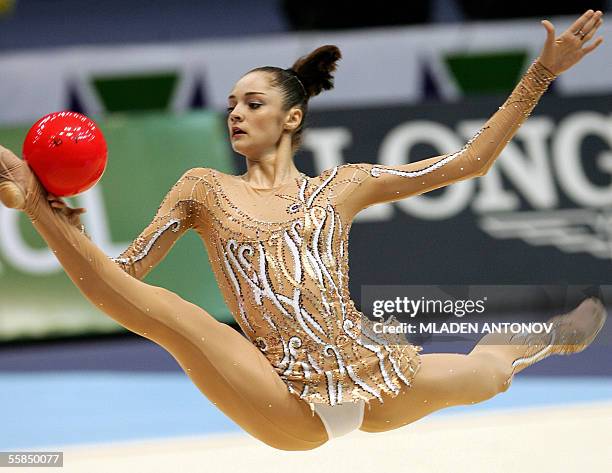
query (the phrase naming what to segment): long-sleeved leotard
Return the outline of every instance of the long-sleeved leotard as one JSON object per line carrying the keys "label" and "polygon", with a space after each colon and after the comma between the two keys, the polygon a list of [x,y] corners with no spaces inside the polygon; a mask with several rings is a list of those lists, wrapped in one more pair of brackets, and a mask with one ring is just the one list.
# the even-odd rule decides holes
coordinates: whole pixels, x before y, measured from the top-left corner
{"label": "long-sleeved leotard", "polygon": [[536,61],[529,69],[508,99],[465,147],[455,153],[395,167],[362,163],[337,166],[312,179],[304,175],[277,189],[254,189],[240,178],[205,168],[196,168],[185,174],[168,194],[153,221],[130,247],[115,260],[128,273],[139,278],[159,262],[183,232],[194,226],[206,245],[213,270],[226,303],[246,335],[263,353],[292,393],[310,403],[334,404],[362,399],[383,401],[383,395],[396,396],[403,385],[409,386],[419,367],[419,347],[408,344],[401,337],[374,333],[372,324],[355,308],[348,292],[348,236],[353,217],[362,209],[377,203],[395,201],[485,173],[531,111],[555,76]]}
{"label": "long-sleeved leotard", "polygon": [[[346,249],[350,224],[334,212],[335,200],[329,196],[332,191],[348,183],[340,179],[310,179],[303,175],[291,183],[276,190],[254,190],[238,178],[204,168],[195,168],[184,174],[165,197],[153,221],[125,251],[113,260],[128,274],[141,278],[157,264],[187,229],[194,228],[206,244],[212,267],[225,300],[246,335],[263,353],[292,393],[309,402],[339,403],[361,398],[369,400],[360,390],[382,400],[381,392],[399,393],[401,378],[407,385],[418,368],[417,347],[400,345],[401,339],[393,337],[394,344],[368,329],[369,338],[362,337],[361,314],[356,311],[348,293],[348,255]],[[253,216],[265,205],[267,214],[258,219]]]}

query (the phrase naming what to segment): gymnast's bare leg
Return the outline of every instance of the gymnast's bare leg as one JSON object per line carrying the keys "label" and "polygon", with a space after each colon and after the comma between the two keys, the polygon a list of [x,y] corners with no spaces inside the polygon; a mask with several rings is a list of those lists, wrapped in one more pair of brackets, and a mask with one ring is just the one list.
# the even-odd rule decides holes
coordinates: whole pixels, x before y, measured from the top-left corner
{"label": "gymnast's bare leg", "polygon": [[362,425],[360,430],[368,432],[382,432],[398,428],[420,419],[438,410],[452,406],[473,404],[487,400],[508,389],[511,372],[510,363],[504,364],[491,354],[484,353],[470,354],[434,353],[432,354],[420,354],[421,365],[417,374],[414,378],[410,388],[401,390],[400,394],[395,398],[385,397],[383,404],[370,403],[370,409],[366,408]]}
{"label": "gymnast's bare leg", "polygon": [[368,432],[381,432],[401,427],[417,420],[433,412],[447,407],[480,403],[508,390],[514,375],[538,361],[552,354],[570,354],[584,350],[595,338],[605,323],[606,310],[598,299],[590,298],[585,300],[569,313],[553,317],[549,321],[553,323],[555,338],[545,335],[513,334],[509,333],[489,334],[483,337],[469,354],[421,354],[421,366],[410,388],[402,390],[397,397],[385,399],[383,404],[372,403],[370,410],[366,409],[361,430]]}
{"label": "gymnast's bare leg", "polygon": [[228,416],[254,437],[275,448],[286,450],[310,450],[327,442],[327,434],[318,416],[313,416],[309,405],[289,393],[286,386],[260,351],[231,327],[219,322],[204,310],[165,289],[144,283],[126,273],[80,231],[69,218],[48,203],[46,192],[25,162],[0,145],[0,200],[7,206],[23,210],[54,253],[68,275],[89,301],[125,328],[153,341],[167,350],[204,395]]}

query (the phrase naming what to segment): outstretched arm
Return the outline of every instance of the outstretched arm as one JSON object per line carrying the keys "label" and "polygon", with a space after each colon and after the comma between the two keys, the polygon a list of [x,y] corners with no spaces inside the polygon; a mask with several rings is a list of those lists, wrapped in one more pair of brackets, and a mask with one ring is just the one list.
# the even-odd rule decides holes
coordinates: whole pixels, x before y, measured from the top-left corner
{"label": "outstretched arm", "polygon": [[547,39],[541,54],[528,69],[507,100],[463,148],[451,154],[439,156],[408,164],[393,167],[360,163],[359,168],[362,174],[360,185],[354,189],[344,203],[354,215],[362,209],[377,203],[393,201],[420,194],[469,178],[484,175],[530,113],[555,77],[579,61],[583,56],[596,48],[602,41],[601,37],[589,45],[585,45],[602,23],[602,13],[589,10],[583,15],[564,33],[556,39],[553,25],[545,19],[542,23],[547,31]]}
{"label": "outstretched arm", "polygon": [[[198,221],[197,217],[199,206],[203,197],[201,188],[196,188],[196,183],[200,180],[198,168],[187,170],[166,194],[152,221],[128,247],[117,257],[111,259],[123,270],[135,278],[142,280],[154,267],[162,261],[181,236],[185,234],[187,230],[194,227]],[[80,215],[86,211],[84,208],[70,208],[63,199],[47,192],[46,198],[53,209],[67,217],[67,221],[84,233],[85,229],[80,220]],[[19,162],[15,157],[15,163]],[[41,195],[46,194],[42,190]]]}
{"label": "outstretched arm", "polygon": [[197,169],[191,169],[183,174],[166,195],[158,209],[153,220],[128,247],[120,256],[111,259],[116,263],[126,272],[137,279],[143,279],[155,266],[159,264],[182,235],[196,224],[197,220],[198,206],[195,183],[200,180],[197,174]]}

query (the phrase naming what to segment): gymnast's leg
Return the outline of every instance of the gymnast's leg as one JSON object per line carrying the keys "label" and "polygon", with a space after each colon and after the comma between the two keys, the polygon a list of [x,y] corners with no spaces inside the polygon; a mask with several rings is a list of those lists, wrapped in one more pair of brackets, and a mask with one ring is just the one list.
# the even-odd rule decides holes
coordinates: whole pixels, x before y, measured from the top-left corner
{"label": "gymnast's leg", "polygon": [[359,429],[366,432],[382,432],[402,427],[438,410],[452,406],[473,404],[487,400],[508,389],[512,372],[511,365],[490,352],[464,354],[438,353],[421,355],[421,366],[412,381],[412,387],[403,386],[399,394],[394,398],[384,395],[382,404],[376,401],[370,402],[370,409],[366,408],[362,425]]}
{"label": "gymnast's leg", "polygon": [[0,200],[5,204],[22,209],[27,213],[36,229],[52,250],[68,275],[88,300],[124,327],[159,344],[171,354],[204,395],[247,432],[270,446],[285,450],[306,450],[318,447],[327,441],[327,434],[318,416],[313,416],[309,406],[292,395],[270,364],[256,347],[229,326],[219,322],[204,310],[165,289],[144,283],[128,275],[83,234],[61,213],[50,206],[46,199],[46,192],[26,164],[0,146]]}
{"label": "gymnast's leg", "polygon": [[378,432],[400,427],[421,418],[434,411],[451,406],[472,404],[484,401],[508,389],[515,374],[551,354],[570,354],[582,351],[593,341],[605,323],[606,312],[602,302],[595,298],[587,298],[569,313],[555,316],[549,319],[553,329],[549,334],[510,333],[493,333],[485,335],[468,354],[433,354],[421,355],[421,366],[413,380],[411,388],[403,389],[397,397],[384,399],[384,404],[373,403],[374,407],[365,414],[361,430],[372,432]]}

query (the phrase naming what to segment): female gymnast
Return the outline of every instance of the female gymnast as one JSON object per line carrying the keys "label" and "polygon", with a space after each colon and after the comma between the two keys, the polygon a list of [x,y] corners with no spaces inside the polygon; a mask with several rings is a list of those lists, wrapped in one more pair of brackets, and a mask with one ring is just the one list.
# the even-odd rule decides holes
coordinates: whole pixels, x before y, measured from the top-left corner
{"label": "female gymnast", "polygon": [[[24,161],[0,146],[0,200],[9,207],[23,211],[57,257],[67,274],[90,302],[127,329],[164,347],[207,398],[251,435],[278,450],[309,450],[350,431],[381,432],[399,428],[442,408],[481,402],[507,389],[514,374],[549,355],[579,352],[590,344],[605,321],[605,309],[597,299],[587,299],[570,313],[553,317],[554,329],[548,336],[509,335],[485,336],[469,354],[420,354],[421,347],[408,344],[405,339],[374,333],[370,321],[355,308],[348,291],[348,238],[352,220],[359,211],[374,204],[395,201],[485,174],[518,127],[524,122],[553,79],[600,45],[602,38],[587,44],[602,23],[602,12],[589,10],[557,39],[551,22],[542,21],[548,35],[542,51],[503,105],[459,152],[394,167],[360,163],[337,166],[311,178],[298,170],[292,158],[300,143],[309,98],[333,87],[332,74],[341,55],[337,47],[326,45],[297,60],[291,68],[262,67],[249,71],[235,85],[230,95],[227,122],[233,149],[246,158],[247,172],[239,176],[199,167],[187,170],[165,196],[152,222],[118,258],[110,258],[89,239],[78,217],[85,209],[70,209],[63,200],[47,192]],[[223,297],[247,338],[198,307],[166,289],[141,282],[145,275],[163,259],[178,238],[191,228],[202,238]]]}

